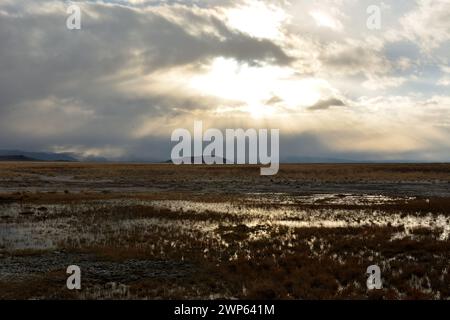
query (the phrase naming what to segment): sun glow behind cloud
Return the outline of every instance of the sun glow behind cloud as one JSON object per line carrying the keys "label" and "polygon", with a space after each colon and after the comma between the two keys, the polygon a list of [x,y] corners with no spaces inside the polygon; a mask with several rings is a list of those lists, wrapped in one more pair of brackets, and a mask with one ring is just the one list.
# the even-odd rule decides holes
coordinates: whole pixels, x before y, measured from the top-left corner
{"label": "sun glow behind cloud", "polygon": [[220,57],[214,59],[208,69],[204,74],[194,76],[190,79],[189,84],[191,88],[204,95],[210,95],[224,99],[237,101],[241,102],[243,106],[241,110],[249,113],[255,117],[271,116],[277,112],[288,111],[293,111],[315,104],[321,97],[321,91],[328,86],[325,81],[312,78],[300,79],[296,78],[294,70],[287,67],[281,67],[269,65],[253,66],[244,63],[238,63],[237,60]]}
{"label": "sun glow behind cloud", "polygon": [[315,21],[317,25],[316,26],[329,28],[334,30],[339,31],[343,29],[341,22],[330,15],[323,11],[316,10],[312,10],[309,14]]}

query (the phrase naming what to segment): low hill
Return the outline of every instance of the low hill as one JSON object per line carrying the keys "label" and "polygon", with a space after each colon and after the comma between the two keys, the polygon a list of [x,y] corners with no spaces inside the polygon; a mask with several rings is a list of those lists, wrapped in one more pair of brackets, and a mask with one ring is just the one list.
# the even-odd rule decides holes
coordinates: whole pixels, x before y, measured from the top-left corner
{"label": "low hill", "polygon": [[[0,157],[7,159],[8,157],[12,157],[12,159],[17,158],[16,160],[2,160],[5,161],[78,161],[73,155],[66,153],[39,152],[31,152],[19,150],[0,150]],[[32,160],[26,160],[30,158]]]}
{"label": "low hill", "polygon": [[41,161],[36,159],[21,155],[0,155],[0,161]]}

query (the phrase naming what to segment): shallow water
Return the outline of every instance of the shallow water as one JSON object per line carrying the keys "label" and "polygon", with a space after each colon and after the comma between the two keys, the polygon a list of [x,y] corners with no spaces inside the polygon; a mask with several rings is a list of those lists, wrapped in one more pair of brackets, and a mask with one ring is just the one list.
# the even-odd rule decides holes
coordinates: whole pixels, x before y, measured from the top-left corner
{"label": "shallow water", "polygon": [[[130,199],[98,200],[67,204],[23,205],[12,203],[0,205],[0,218],[8,218],[0,220],[0,249],[7,250],[34,249],[56,249],[60,243],[69,241],[73,244],[103,243],[114,233],[119,240],[122,234],[136,231],[149,233],[155,226],[178,232],[186,232],[199,231],[210,237],[215,237],[217,228],[221,225],[234,225],[236,216],[243,225],[250,227],[260,226],[270,228],[277,225],[292,228],[336,228],[359,227],[404,227],[405,231],[394,235],[393,239],[408,237],[413,229],[423,228],[440,232],[439,240],[447,240],[450,232],[450,217],[443,214],[418,214],[392,213],[368,209],[349,210],[345,209],[299,209],[294,204],[362,204],[369,205],[411,200],[411,197],[391,197],[379,195],[327,194],[319,194],[312,196],[294,196],[281,194],[248,194],[244,201],[238,203],[232,202],[213,203],[181,200],[163,200],[151,201]],[[169,220],[159,217],[137,218],[130,217],[116,221],[106,219],[99,225],[90,225],[82,213],[87,212],[94,213],[98,210],[111,210],[116,207],[123,211],[132,206],[141,206],[157,209],[165,209],[174,212],[183,212],[191,214],[189,219]],[[195,214],[203,216],[213,213],[224,215],[220,220],[195,219]],[[250,234],[250,239],[257,239],[268,235],[263,229]],[[31,218],[23,213],[31,212]]]}

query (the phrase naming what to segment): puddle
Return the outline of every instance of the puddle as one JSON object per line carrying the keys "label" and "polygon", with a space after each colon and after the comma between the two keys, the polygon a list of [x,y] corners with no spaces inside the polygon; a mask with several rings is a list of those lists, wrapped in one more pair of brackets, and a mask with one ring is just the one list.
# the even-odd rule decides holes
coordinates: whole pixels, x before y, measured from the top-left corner
{"label": "puddle", "polygon": [[[207,203],[187,201],[155,201],[151,203],[155,207],[163,208],[176,211],[194,212],[198,214],[208,214],[208,212],[221,213],[225,215],[237,215],[248,217],[249,223],[246,225],[253,225],[276,224],[296,228],[335,228],[377,226],[383,227],[388,226],[395,227],[402,226],[406,229],[425,228],[436,230],[442,230],[440,240],[447,240],[450,232],[450,217],[440,214],[417,215],[400,213],[389,213],[381,211],[365,210],[318,209],[299,210],[291,207],[271,208],[270,209],[250,206],[238,205],[230,203]],[[398,201],[398,198],[387,198],[372,197],[367,201],[373,201],[386,203],[386,201]]]}
{"label": "puddle", "polygon": [[377,205],[397,203],[401,201],[407,201],[415,199],[417,197],[397,197],[385,195],[357,194],[345,194],[341,193],[337,194],[330,193],[324,194],[297,195],[293,195],[285,193],[273,193],[269,194],[259,193],[254,193],[249,195],[252,195],[244,200],[249,203],[275,204],[288,205],[302,204],[307,205],[317,204],[330,205]]}

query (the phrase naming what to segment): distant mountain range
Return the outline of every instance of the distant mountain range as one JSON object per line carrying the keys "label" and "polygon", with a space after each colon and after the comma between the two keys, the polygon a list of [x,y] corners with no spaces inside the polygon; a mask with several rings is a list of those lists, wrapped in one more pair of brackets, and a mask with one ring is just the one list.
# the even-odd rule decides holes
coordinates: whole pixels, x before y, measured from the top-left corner
{"label": "distant mountain range", "polygon": [[7,161],[72,161],[79,161],[76,157],[71,154],[67,153],[38,152],[31,152],[20,150],[0,150],[0,160]]}
{"label": "distant mountain range", "polygon": [[377,160],[360,160],[340,158],[313,157],[289,157],[281,160],[282,163],[293,163],[293,164],[297,163],[302,164],[302,163],[307,164],[309,163],[314,164],[327,164],[327,163],[331,164],[335,163],[336,164],[360,164],[358,163],[364,164],[379,163],[386,164],[393,163],[391,164],[400,163],[430,163],[430,161],[422,161],[406,159]]}
{"label": "distant mountain range", "polygon": [[[205,159],[206,160],[209,162],[216,160],[217,162],[225,164],[226,163],[226,159],[219,157],[197,157],[191,156],[193,157],[186,157],[178,159],[176,160],[183,160],[184,164],[185,163],[190,161],[190,163],[194,164],[195,160],[201,160],[198,162],[204,163],[202,164],[206,163]],[[167,163],[173,163],[173,161],[172,160],[168,160],[164,162]]]}
{"label": "distant mountain range", "polygon": [[36,159],[21,155],[0,155],[0,161],[41,161]]}
{"label": "distant mountain range", "polygon": [[316,164],[325,163],[352,163],[361,162],[359,161],[352,160],[348,159],[336,158],[314,157],[287,157],[284,162],[283,160],[282,162],[287,163],[318,163]]}
{"label": "distant mountain range", "polygon": [[[379,161],[373,160],[355,160],[339,158],[332,158],[310,157],[290,157],[283,159],[281,159],[281,163],[290,164],[348,164],[367,163],[367,164],[374,163],[417,163],[417,161],[407,160],[377,160]],[[194,159],[202,159],[202,163],[205,163],[204,158],[200,157],[191,157],[191,163],[194,163]],[[183,162],[188,162],[190,158],[186,157],[181,159],[185,161]],[[226,164],[226,159],[218,158],[219,160],[222,159],[223,163]],[[164,163],[172,163],[172,160],[168,160]],[[206,159],[213,159],[213,157],[209,157]]]}
{"label": "distant mountain range", "polygon": [[[102,157],[90,156],[87,157],[73,153],[36,152],[32,152],[20,150],[0,150],[0,161],[50,161],[73,162],[106,162],[110,161],[125,162],[156,163],[172,163],[172,160],[163,161],[143,159],[136,159],[131,157],[127,157],[119,159],[110,159]],[[337,158],[315,157],[289,157],[281,159],[281,163],[311,163],[315,164],[338,163],[405,163],[411,163],[428,162],[426,161],[418,161],[402,159],[394,160],[356,160]],[[194,163],[195,158],[191,157],[191,163]],[[225,164],[227,159],[222,159]],[[183,158],[183,160],[189,160],[189,158]],[[204,158],[201,163],[205,163]],[[213,159],[210,156],[209,159]]]}

